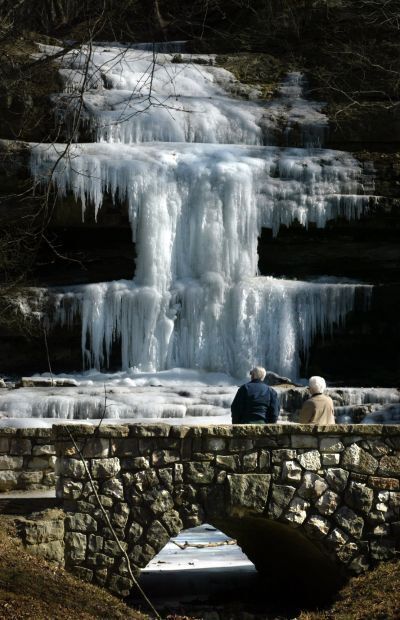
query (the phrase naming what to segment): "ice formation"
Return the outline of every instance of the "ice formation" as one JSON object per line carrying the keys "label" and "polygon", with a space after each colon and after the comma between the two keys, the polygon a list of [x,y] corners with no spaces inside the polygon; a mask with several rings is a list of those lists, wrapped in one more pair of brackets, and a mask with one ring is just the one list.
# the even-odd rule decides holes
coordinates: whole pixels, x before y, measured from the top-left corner
{"label": "ice formation", "polygon": [[215,65],[215,58],[207,55],[189,63],[189,58],[140,48],[94,46],[90,56],[86,48],[66,54],[61,69],[67,91],[56,100],[66,117],[76,109],[76,92],[82,87],[86,121],[96,130],[97,143],[72,145],[53,171],[64,145],[36,145],[32,150],[32,171],[37,180],[48,183],[49,175],[61,196],[71,191],[81,201],[84,218],[86,203],[92,203],[97,215],[106,194],[127,204],[137,253],[135,280],[99,283],[54,291],[54,320],[68,325],[79,315],[82,320],[82,354],[87,367],[106,368],[113,343],[120,342],[122,369],[133,367],[142,371],[158,371],[176,366],[225,372],[244,378],[255,360],[277,373],[298,378],[301,364],[316,333],[326,334],[351,311],[357,294],[367,299],[372,287],[346,282],[303,282],[257,276],[257,239],[263,227],[271,228],[275,236],[282,225],[315,223],[320,228],[333,218],[358,218],[368,206],[369,197],[364,190],[360,164],[347,153],[318,148],[282,148],[272,145],[283,122],[286,144],[320,145],[327,123],[320,104],[304,99],[304,76],[294,72],[285,79],[275,100],[263,104],[231,96],[239,87],[232,74]]}

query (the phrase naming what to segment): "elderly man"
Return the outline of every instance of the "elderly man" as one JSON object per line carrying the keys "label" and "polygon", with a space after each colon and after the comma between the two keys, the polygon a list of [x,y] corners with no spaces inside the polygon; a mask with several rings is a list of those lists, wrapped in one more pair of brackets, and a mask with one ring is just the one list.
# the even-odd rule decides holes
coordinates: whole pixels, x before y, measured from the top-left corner
{"label": "elderly man", "polygon": [[314,376],[309,379],[309,389],[311,394],[311,398],[304,402],[300,412],[299,422],[303,424],[309,424],[328,425],[335,424],[334,408],[332,399],[323,393],[326,389],[326,382],[322,377]]}
{"label": "elderly man", "polygon": [[250,372],[251,381],[241,386],[237,392],[231,406],[232,420],[232,424],[259,424],[276,423],[279,413],[279,404],[277,394],[275,391],[263,383],[266,373],[266,369],[259,367],[255,367]]}

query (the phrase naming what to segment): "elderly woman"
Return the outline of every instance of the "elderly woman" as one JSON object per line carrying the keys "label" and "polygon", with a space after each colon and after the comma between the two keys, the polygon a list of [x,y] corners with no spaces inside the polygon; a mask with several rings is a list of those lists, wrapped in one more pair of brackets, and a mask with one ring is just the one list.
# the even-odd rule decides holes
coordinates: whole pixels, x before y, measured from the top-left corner
{"label": "elderly woman", "polygon": [[311,398],[304,402],[300,412],[299,422],[303,424],[309,424],[328,425],[335,424],[334,408],[332,399],[324,393],[326,389],[326,382],[322,377],[314,376],[309,379],[309,389],[311,394]]}
{"label": "elderly woman", "polygon": [[259,424],[276,423],[279,413],[279,403],[276,392],[265,384],[263,381],[266,375],[266,370],[261,367],[255,367],[250,372],[251,381],[241,386],[237,392],[231,406],[232,420],[232,424]]}

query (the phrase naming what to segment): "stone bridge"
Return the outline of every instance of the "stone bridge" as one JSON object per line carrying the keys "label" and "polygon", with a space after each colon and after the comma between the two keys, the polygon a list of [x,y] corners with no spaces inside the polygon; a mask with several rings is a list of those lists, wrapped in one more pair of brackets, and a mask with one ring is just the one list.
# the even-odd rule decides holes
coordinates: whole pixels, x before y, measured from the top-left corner
{"label": "stone bridge", "polygon": [[[363,572],[378,560],[385,560],[397,556],[400,545],[400,426],[353,425],[322,427],[310,425],[253,425],[200,427],[137,424],[133,425],[105,425],[98,429],[88,426],[68,426],[84,456],[103,506],[129,557],[136,575],[182,529],[209,522],[235,539],[262,574],[266,574],[271,587],[284,580],[287,588],[289,578],[292,590],[310,588],[322,597],[329,594],[347,574]],[[57,492],[67,512],[65,523],[65,556],[67,568],[82,578],[105,586],[121,595],[127,595],[132,585],[125,562],[100,509],[83,463],[65,427],[55,426],[53,430],[60,474]]]}

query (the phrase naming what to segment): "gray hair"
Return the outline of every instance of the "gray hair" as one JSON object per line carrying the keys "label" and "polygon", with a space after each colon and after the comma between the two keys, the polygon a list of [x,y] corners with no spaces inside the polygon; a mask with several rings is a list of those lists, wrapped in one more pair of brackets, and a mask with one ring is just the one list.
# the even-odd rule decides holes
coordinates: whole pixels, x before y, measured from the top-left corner
{"label": "gray hair", "polygon": [[266,375],[266,370],[262,367],[255,367],[250,371],[250,375],[253,381],[254,380],[259,380],[263,381]]}
{"label": "gray hair", "polygon": [[326,384],[325,379],[319,376],[312,376],[309,380],[309,388],[311,393],[314,394],[319,393],[323,393],[326,389]]}

